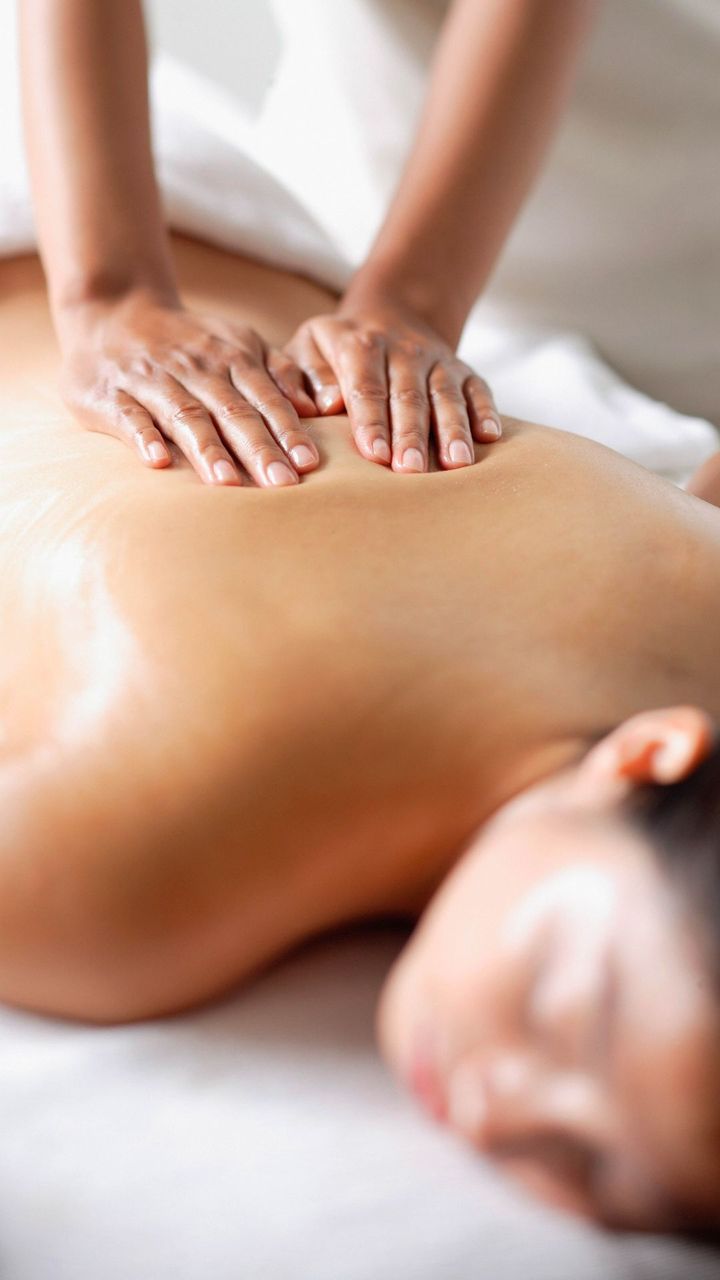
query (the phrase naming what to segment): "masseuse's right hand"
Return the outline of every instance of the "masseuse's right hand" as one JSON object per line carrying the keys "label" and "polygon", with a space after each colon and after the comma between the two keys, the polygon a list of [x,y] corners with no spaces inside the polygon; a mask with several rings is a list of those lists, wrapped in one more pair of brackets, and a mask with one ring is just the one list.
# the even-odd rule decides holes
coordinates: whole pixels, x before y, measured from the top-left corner
{"label": "masseuse's right hand", "polygon": [[242,467],[259,486],[296,485],[299,475],[318,466],[318,451],[299,418],[318,412],[303,387],[303,376],[291,360],[266,345],[253,330],[222,318],[195,314],[170,301],[135,293],[120,300],[84,303],[59,316],[58,330],[63,354],[62,388],[65,402],[80,422],[91,430],[110,434],[127,443],[149,467],[163,468],[172,462],[167,440],[175,444],[205,483],[242,484]]}

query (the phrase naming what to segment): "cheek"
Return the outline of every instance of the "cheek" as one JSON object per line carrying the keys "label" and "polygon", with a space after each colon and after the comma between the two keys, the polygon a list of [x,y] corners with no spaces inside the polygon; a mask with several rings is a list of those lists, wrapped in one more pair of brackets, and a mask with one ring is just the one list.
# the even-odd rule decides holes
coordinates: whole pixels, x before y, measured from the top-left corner
{"label": "cheek", "polygon": [[413,1003],[412,996],[413,967],[410,954],[413,946],[409,943],[393,966],[383,986],[379,1001],[376,1020],[376,1031],[380,1050],[388,1065],[401,1075],[405,1074],[403,1068],[407,1055],[407,1046],[411,1028]]}
{"label": "cheek", "polygon": [[391,1067],[434,1114],[439,1117],[450,1070],[470,1050],[482,1047],[484,1053],[507,1044],[514,1034],[518,1003],[524,997],[525,977],[514,964],[506,963],[501,952],[475,931],[460,939],[456,930],[447,932],[441,927],[426,930],[409,944],[393,969],[382,992],[378,1015],[378,1033],[381,1051]]}
{"label": "cheek", "polygon": [[538,878],[538,869],[521,858],[515,841],[480,839],[470,848],[435,897],[388,979],[381,999],[378,1021],[379,1045],[390,1065],[407,1081],[412,1074],[414,1058],[428,1050],[442,1074],[464,1051],[480,1042],[488,1047],[508,1041],[545,937],[545,923],[514,942],[512,924],[518,908]]}

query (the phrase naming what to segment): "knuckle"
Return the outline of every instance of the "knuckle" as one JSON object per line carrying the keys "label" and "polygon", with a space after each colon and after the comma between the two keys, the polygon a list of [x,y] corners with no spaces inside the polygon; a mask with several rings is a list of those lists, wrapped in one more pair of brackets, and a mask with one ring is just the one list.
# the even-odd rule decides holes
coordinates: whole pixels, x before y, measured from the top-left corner
{"label": "knuckle", "polygon": [[249,404],[240,400],[232,400],[228,401],[221,401],[215,405],[214,411],[217,415],[227,421],[232,421],[241,423],[254,422],[257,418],[257,414],[253,407]]}
{"label": "knuckle", "polygon": [[145,414],[138,406],[130,405],[126,403],[115,403],[113,406],[113,413],[117,420],[124,424],[131,424],[138,421],[138,417],[142,414],[142,420],[145,421]]}
{"label": "knuckle", "polygon": [[128,371],[132,376],[143,378],[148,378],[152,377],[155,371],[155,363],[149,356],[136,356],[129,362]]}
{"label": "knuckle", "polygon": [[413,409],[423,410],[427,410],[429,406],[427,394],[421,389],[417,387],[405,387],[391,390],[390,395],[390,401],[395,404]]}
{"label": "knuckle", "polygon": [[488,384],[483,378],[478,375],[472,374],[466,381],[465,385],[467,389],[474,397],[479,396],[485,398],[491,398],[491,392]]}
{"label": "knuckle", "polygon": [[410,360],[415,361],[423,355],[424,351],[423,345],[418,340],[408,336],[404,336],[396,340],[394,344],[396,350],[398,354],[408,358]]}
{"label": "knuckle", "polygon": [[432,370],[428,383],[431,394],[441,394],[448,390],[456,388],[456,382],[447,369],[437,366]]}
{"label": "knuckle", "polygon": [[395,441],[402,444],[403,446],[416,447],[423,453],[427,442],[427,436],[413,428],[408,428],[395,432]]}
{"label": "knuckle", "polygon": [[202,371],[202,368],[195,354],[186,350],[179,350],[170,353],[165,363],[169,372],[184,375],[190,374]]}
{"label": "knuckle", "polygon": [[274,461],[283,460],[283,454],[268,440],[252,439],[246,443],[244,451],[244,458],[250,465],[265,466]]}
{"label": "knuckle", "polygon": [[241,352],[236,351],[228,365],[229,372],[231,377],[236,380],[245,380],[254,369],[254,363],[249,356]]}
{"label": "knuckle", "polygon": [[186,371],[201,374],[211,378],[224,376],[227,369],[227,361],[213,353],[192,353],[186,353],[189,364]]}
{"label": "knuckle", "polygon": [[388,393],[383,387],[376,383],[367,381],[362,381],[353,385],[348,394],[348,399],[351,405],[355,405],[367,401],[381,402],[386,403],[388,399]]}
{"label": "knuckle", "polygon": [[205,425],[207,421],[206,413],[203,407],[198,403],[184,402],[171,406],[169,415],[171,423],[180,429],[187,428],[194,430],[201,425]]}
{"label": "knuckle", "polygon": [[440,402],[444,405],[449,405],[456,409],[464,405],[464,398],[462,394],[455,384],[448,381],[448,383],[435,386],[431,388],[430,395],[434,405]]}
{"label": "knuckle", "polygon": [[342,338],[352,335],[356,330],[354,323],[349,318],[330,313],[316,318],[309,326],[309,332],[314,336],[318,334],[329,337]]}
{"label": "knuckle", "polygon": [[204,354],[216,354],[228,348],[229,344],[230,329],[226,328],[224,334],[220,334],[206,330],[201,333],[196,340],[196,344],[198,351]]}
{"label": "knuckle", "polygon": [[370,330],[346,329],[341,339],[343,349],[349,357],[365,357],[376,354],[382,347],[382,339],[380,334]]}
{"label": "knuckle", "polygon": [[316,337],[316,329],[321,332],[327,328],[322,317],[318,318],[315,323],[306,322],[298,329],[290,347],[298,348],[308,353],[315,349]]}
{"label": "knuckle", "polygon": [[265,393],[255,401],[256,406],[259,412],[264,416],[274,416],[286,419],[291,416],[287,399],[279,391],[275,394],[269,393]]}

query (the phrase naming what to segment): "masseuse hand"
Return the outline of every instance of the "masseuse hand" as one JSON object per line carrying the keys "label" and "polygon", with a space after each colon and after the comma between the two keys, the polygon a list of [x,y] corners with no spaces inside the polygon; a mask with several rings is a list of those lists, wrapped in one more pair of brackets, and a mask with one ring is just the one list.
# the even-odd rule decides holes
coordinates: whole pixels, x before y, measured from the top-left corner
{"label": "masseuse hand", "polygon": [[165,440],[174,441],[203,481],[210,484],[242,484],[240,463],[259,486],[296,485],[299,473],[315,469],[319,460],[317,449],[298,417],[315,414],[315,407],[304,389],[302,374],[287,356],[266,346],[253,330],[224,319],[195,314],[171,303],[136,294],[119,301],[86,304],[64,312],[57,324],[63,353],[63,390],[66,403],[87,428],[113,435],[128,444],[150,467],[166,467],[172,459]]}
{"label": "masseuse hand", "polygon": [[346,406],[355,443],[365,459],[387,465],[402,473],[427,471],[429,440],[434,439],[441,468],[459,468],[474,462],[473,440],[487,444],[501,436],[501,423],[487,383],[457,357],[450,345],[419,316],[398,302],[382,299],[355,301],[347,296],[334,314],[318,316],[302,324],[285,349],[305,373],[321,413],[338,413]]}

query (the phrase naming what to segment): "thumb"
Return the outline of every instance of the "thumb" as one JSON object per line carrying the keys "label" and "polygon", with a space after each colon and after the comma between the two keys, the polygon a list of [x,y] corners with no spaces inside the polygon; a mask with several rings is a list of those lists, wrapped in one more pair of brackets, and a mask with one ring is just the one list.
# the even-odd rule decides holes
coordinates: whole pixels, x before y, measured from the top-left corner
{"label": "thumb", "polygon": [[316,405],[321,414],[336,414],[344,411],[344,401],[337,377],[327,360],[320,350],[309,329],[301,328],[286,349],[289,354],[301,368],[311,388]]}

